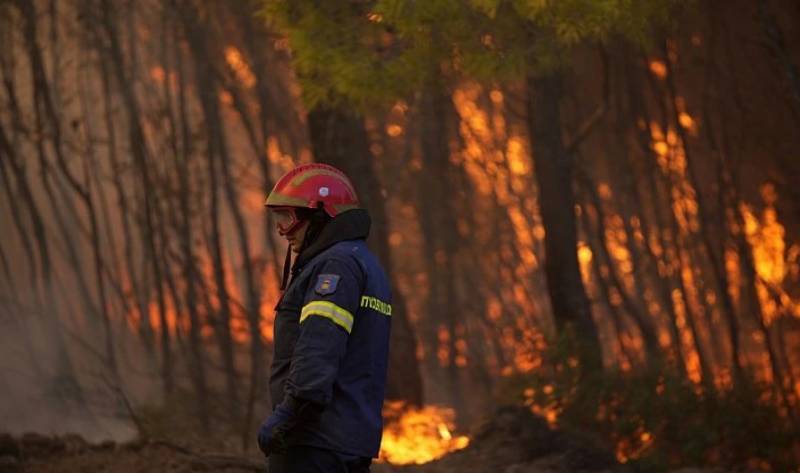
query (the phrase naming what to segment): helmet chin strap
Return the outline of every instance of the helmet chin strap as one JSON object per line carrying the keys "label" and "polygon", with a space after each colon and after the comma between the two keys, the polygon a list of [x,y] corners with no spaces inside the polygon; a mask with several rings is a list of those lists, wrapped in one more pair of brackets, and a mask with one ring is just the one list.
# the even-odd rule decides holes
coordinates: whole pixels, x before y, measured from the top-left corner
{"label": "helmet chin strap", "polygon": [[[313,216],[309,218],[300,220],[292,227],[296,229],[297,225],[309,221],[309,225],[304,230],[304,236],[303,241],[298,250],[298,257],[313,243],[312,239],[314,239],[318,236],[319,230],[315,224],[315,220]],[[285,291],[288,286],[289,281],[293,267],[292,256],[292,246],[290,242],[287,252],[284,264],[282,281],[281,286],[281,291]],[[285,234],[291,233],[290,231]]]}

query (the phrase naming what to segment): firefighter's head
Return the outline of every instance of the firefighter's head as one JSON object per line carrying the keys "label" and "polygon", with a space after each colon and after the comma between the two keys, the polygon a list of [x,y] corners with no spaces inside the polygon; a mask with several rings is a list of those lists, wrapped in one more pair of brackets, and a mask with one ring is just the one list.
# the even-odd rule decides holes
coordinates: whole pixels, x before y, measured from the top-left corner
{"label": "firefighter's head", "polygon": [[347,176],[341,171],[329,165],[317,163],[299,165],[280,178],[267,198],[266,205],[274,214],[279,234],[286,238],[294,252],[298,252],[313,239],[330,219],[345,211],[359,207],[359,202],[352,184]]}

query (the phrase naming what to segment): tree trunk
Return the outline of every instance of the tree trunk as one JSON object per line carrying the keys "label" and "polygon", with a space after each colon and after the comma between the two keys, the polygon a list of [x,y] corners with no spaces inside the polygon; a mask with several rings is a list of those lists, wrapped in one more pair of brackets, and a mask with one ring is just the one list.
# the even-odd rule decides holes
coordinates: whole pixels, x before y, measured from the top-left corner
{"label": "tree trunk", "polygon": [[[153,181],[150,176],[151,172],[148,167],[146,143],[141,120],[139,108],[134,91],[125,71],[125,62],[117,31],[116,13],[108,0],[102,0],[102,22],[110,47],[108,53],[113,66],[113,71],[123,98],[129,122],[129,142],[140,182],[144,203],[144,222],[142,233],[149,265],[151,266],[154,287],[156,291],[158,314],[161,326],[160,336],[162,361],[161,370],[162,392],[164,399],[171,395],[174,387],[173,365],[170,339],[166,317],[165,297],[162,282],[161,265],[156,248],[156,241],[154,217],[156,202],[153,201],[154,194],[149,191]],[[147,318],[143,312],[142,322]]]}
{"label": "tree trunk", "polygon": [[250,425],[257,393],[263,391],[264,370],[263,349],[261,340],[260,317],[261,295],[253,268],[249,237],[243,215],[240,208],[239,197],[230,168],[231,158],[229,154],[226,135],[218,103],[219,87],[216,70],[212,61],[212,54],[216,53],[205,39],[210,36],[208,25],[197,19],[197,15],[190,15],[194,21],[186,23],[187,33],[196,65],[197,79],[209,143],[209,157],[213,153],[217,154],[225,198],[234,224],[241,260],[246,297],[245,316],[250,330],[250,380],[244,415],[244,426],[242,430],[242,441],[244,448],[248,447],[251,438]]}
{"label": "tree trunk", "polygon": [[[122,279],[130,285],[134,301],[130,305],[126,296],[122,299],[126,311],[124,318],[132,317],[135,312],[139,320],[138,331],[149,359],[152,363],[155,359],[153,333],[147,313],[147,305],[134,262],[134,241],[130,224],[131,206],[122,179],[122,170],[124,166],[120,161],[117,154],[117,141],[113,113],[112,93],[107,61],[101,58],[100,63],[101,80],[102,86],[104,123],[107,135],[108,145],[108,156],[111,167],[112,181],[114,186],[119,213],[118,217],[121,223],[123,244],[123,252],[125,265],[122,269],[127,276]],[[93,30],[95,42],[100,38]]]}
{"label": "tree trunk", "polygon": [[[437,343],[444,343],[448,356],[445,369],[451,402],[463,423],[469,423],[469,411],[465,409],[465,399],[462,392],[457,361],[457,343],[459,320],[463,318],[463,312],[455,293],[456,256],[460,248],[458,232],[458,213],[453,204],[459,193],[454,185],[450,161],[449,141],[451,136],[448,125],[454,113],[449,97],[439,84],[431,84],[422,92],[419,102],[418,130],[422,167],[415,179],[418,184],[417,196],[419,200],[417,204],[424,243],[423,252],[428,275],[429,291],[425,321],[429,347],[435,347]],[[446,327],[449,335],[446,341],[438,340],[438,328],[442,326]],[[438,366],[434,348],[425,360]],[[481,303],[475,300],[476,305]]]}
{"label": "tree trunk", "polygon": [[539,191],[539,207],[545,231],[545,271],[549,295],[556,327],[561,335],[574,332],[581,351],[579,355],[582,365],[582,372],[586,374],[602,369],[603,364],[602,351],[597,330],[581,276],[577,253],[577,233],[575,211],[576,204],[573,189],[573,158],[565,151],[561,134],[561,118],[559,106],[561,94],[561,73],[553,72],[545,75],[528,77],[528,126],[534,165]]}
{"label": "tree trunk", "polygon": [[[647,253],[655,264],[660,284],[658,288],[662,305],[666,307],[669,320],[669,329],[672,340],[676,366],[679,372],[686,376],[686,364],[679,332],[676,325],[677,319],[676,307],[672,295],[678,286],[683,287],[676,280],[674,266],[675,253],[677,249],[673,243],[675,239],[667,233],[674,216],[671,207],[665,208],[662,204],[670,200],[660,185],[664,179],[656,179],[660,172],[656,163],[656,157],[652,149],[649,129],[637,128],[637,143],[643,156],[645,182],[651,196],[647,201],[653,202],[652,214],[654,222],[650,224],[645,212],[642,212],[642,229],[647,243]],[[628,103],[632,113],[636,119],[643,119],[645,123],[651,123],[651,118],[645,105],[642,86],[638,73],[629,61],[625,63],[625,70],[628,93]],[[663,258],[659,258],[650,243],[651,239],[648,235],[655,235]],[[637,200],[641,205],[643,193],[637,193]],[[659,267],[664,267],[663,274]]]}
{"label": "tree trunk", "polygon": [[198,20],[190,6],[181,11],[185,30],[195,68],[195,76],[198,86],[198,93],[205,121],[206,133],[208,137],[207,152],[207,171],[209,180],[210,206],[210,221],[211,231],[209,244],[214,268],[214,276],[219,307],[217,325],[217,333],[219,338],[225,372],[227,407],[233,416],[238,417],[240,410],[233,342],[231,335],[231,299],[226,286],[227,272],[222,249],[222,236],[220,228],[220,219],[219,182],[220,172],[225,172],[222,166],[224,142],[221,136],[221,125],[218,113],[218,96],[214,80],[215,72],[209,62],[205,32],[198,27]]}
{"label": "tree trunk", "polygon": [[[43,307],[43,301],[39,286],[39,280],[35,255],[32,244],[32,240],[23,219],[20,207],[17,202],[17,197],[12,191],[11,177],[6,169],[5,161],[12,158],[5,155],[5,151],[0,141],[0,181],[3,185],[8,201],[13,220],[21,241],[29,270],[29,290],[34,296],[37,307]],[[23,315],[18,315],[24,343],[30,355],[31,366],[36,377],[41,380],[45,379],[44,370],[37,355],[33,339],[33,322]],[[2,253],[3,259],[3,268],[9,285],[7,289],[12,302],[18,302],[18,293],[14,283],[14,279],[4,253]],[[0,123],[0,140],[4,140],[4,131]]]}
{"label": "tree trunk", "polygon": [[700,228],[702,246],[712,268],[713,279],[722,303],[721,311],[726,323],[729,337],[732,346],[733,358],[732,364],[735,366],[741,362],[737,359],[739,351],[739,326],[729,289],[728,275],[724,266],[722,250],[717,251],[713,242],[709,224],[713,219],[709,212],[697,174],[694,156],[690,149],[688,137],[684,127],[680,123],[677,102],[677,93],[673,70],[670,59],[665,46],[664,51],[665,64],[667,65],[667,75],[666,79],[675,128],[682,142],[686,163],[687,175],[690,183],[695,192],[695,196],[699,213],[698,223]]}
{"label": "tree trunk", "polygon": [[[181,216],[178,220],[180,246],[182,261],[181,271],[184,279],[185,296],[189,319],[189,347],[190,353],[189,372],[197,398],[197,408],[202,428],[207,432],[209,428],[209,420],[208,403],[209,391],[206,372],[205,352],[201,333],[202,323],[198,309],[200,301],[197,292],[197,281],[199,277],[195,264],[195,257],[193,247],[194,234],[190,198],[195,194],[190,177],[190,160],[193,151],[187,111],[186,88],[186,74],[180,48],[176,46],[174,51],[178,83],[177,111],[180,140],[180,151],[176,155],[176,168],[178,175],[179,188],[178,193],[179,207]],[[174,43],[178,44],[176,34]]]}
{"label": "tree trunk", "polygon": [[[609,252],[606,240],[605,213],[602,207],[602,200],[589,176],[581,170],[577,169],[578,178],[589,197],[590,201],[596,212],[597,218],[594,241],[595,260],[601,258],[608,269],[610,282],[619,294],[621,298],[623,306],[634,321],[642,337],[647,362],[652,368],[660,365],[662,358],[656,330],[653,322],[640,304],[635,302],[627,292],[618,274],[613,260]],[[583,219],[587,235],[591,235],[590,221],[587,214]],[[633,233],[628,233],[629,247],[635,245]],[[606,281],[599,281],[607,297]],[[598,277],[603,278],[598,266]],[[612,305],[609,299],[609,307]],[[583,214],[587,213],[585,208]],[[639,275],[635,273],[634,278]]]}
{"label": "tree trunk", "polygon": [[[60,324],[57,300],[54,289],[56,283],[53,273],[53,265],[47,240],[46,229],[42,215],[36,203],[33,192],[28,182],[24,167],[16,159],[15,154],[8,141],[1,125],[0,128],[0,156],[4,155],[14,173],[19,189],[21,200],[27,207],[35,243],[37,249],[43,288],[37,309],[48,316],[43,322],[47,332],[48,338],[53,345],[55,360],[55,376],[59,383],[57,392],[61,402],[75,401],[80,409],[86,409],[85,396],[76,376],[76,372],[65,342]],[[0,167],[4,163],[0,161]]]}
{"label": "tree trunk", "polygon": [[[92,184],[96,182],[91,171],[99,167],[95,151],[92,120],[89,112],[88,99],[82,92],[80,101],[86,136],[86,151],[83,155],[84,179],[83,187],[85,191],[84,201],[90,224],[89,236],[91,243],[95,276],[96,292],[99,299],[99,311],[102,318],[104,337],[106,364],[116,388],[122,389],[111,320],[110,306],[106,288],[105,268],[106,264],[103,259],[100,223],[93,194],[100,195],[104,190],[99,186],[93,189]],[[82,82],[79,87],[81,91],[87,90],[86,82]],[[108,240],[113,240],[113,235],[107,234]],[[84,63],[82,66],[82,70],[88,66]],[[85,74],[81,77],[85,80]]]}

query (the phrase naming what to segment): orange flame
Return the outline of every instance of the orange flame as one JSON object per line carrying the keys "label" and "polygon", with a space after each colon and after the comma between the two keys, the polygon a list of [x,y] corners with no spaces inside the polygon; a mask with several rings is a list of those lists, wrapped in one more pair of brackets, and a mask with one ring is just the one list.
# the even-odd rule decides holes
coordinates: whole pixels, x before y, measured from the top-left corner
{"label": "orange flame", "polygon": [[246,88],[251,88],[256,84],[256,79],[250,67],[241,53],[238,49],[232,46],[226,47],[224,53],[226,61],[236,77]]}
{"label": "orange flame", "polygon": [[403,401],[386,402],[383,413],[388,422],[383,432],[383,437],[379,457],[379,461],[398,465],[421,464],[435,460],[451,452],[465,448],[469,443],[469,437],[453,435],[454,425],[453,421],[454,413],[452,409],[434,406],[425,406],[419,409],[407,407]]}
{"label": "orange flame", "polygon": [[666,64],[662,61],[658,60],[654,60],[650,62],[649,67],[651,73],[660,79],[666,78],[667,74],[667,69]]}
{"label": "orange flame", "polygon": [[792,254],[796,252],[796,245],[787,249],[787,244],[785,238],[785,229],[778,219],[777,211],[774,206],[777,196],[773,185],[767,184],[761,188],[762,197],[766,205],[759,217],[749,205],[741,204],[740,209],[744,218],[744,231],[748,242],[751,246],[756,272],[759,278],[757,285],[757,292],[763,308],[765,323],[769,324],[779,317],[784,310],[789,314],[800,317],[800,301],[795,301],[786,291],[783,284],[793,267]]}

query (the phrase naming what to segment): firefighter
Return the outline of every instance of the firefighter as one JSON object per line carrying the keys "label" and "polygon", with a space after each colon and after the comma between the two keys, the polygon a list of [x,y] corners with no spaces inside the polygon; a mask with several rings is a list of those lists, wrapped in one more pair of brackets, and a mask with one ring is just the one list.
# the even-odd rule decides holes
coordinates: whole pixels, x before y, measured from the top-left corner
{"label": "firefighter", "polygon": [[360,207],[354,188],[346,175],[334,167],[323,164],[305,164],[280,177],[265,204],[274,215],[278,231],[289,243],[284,271],[281,297],[276,307],[274,326],[274,354],[271,368],[270,387],[273,411],[258,430],[258,446],[268,458],[269,473],[368,472],[371,459],[378,454],[382,431],[382,409],[387,371],[391,313],[390,287],[386,275],[366,244],[371,222],[367,212]]}

